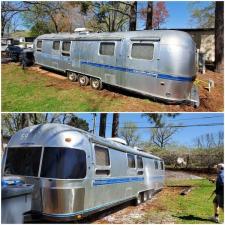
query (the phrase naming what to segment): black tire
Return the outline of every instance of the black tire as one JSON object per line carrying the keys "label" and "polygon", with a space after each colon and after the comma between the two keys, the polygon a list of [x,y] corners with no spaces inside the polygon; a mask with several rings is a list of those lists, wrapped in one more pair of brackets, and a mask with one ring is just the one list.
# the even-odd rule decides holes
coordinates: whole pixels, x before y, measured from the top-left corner
{"label": "black tire", "polygon": [[93,89],[98,90],[102,90],[103,86],[101,80],[100,79],[92,78],[90,80],[90,84]]}
{"label": "black tire", "polygon": [[73,72],[67,71],[67,76],[68,80],[72,82],[76,82],[78,79],[78,75],[77,74]]}
{"label": "black tire", "polygon": [[136,206],[140,205],[143,201],[143,198],[141,193],[139,193],[137,197],[134,201],[134,205]]}
{"label": "black tire", "polygon": [[89,83],[89,78],[87,76],[83,75],[79,75],[78,80],[78,81],[81,87],[82,86],[87,86]]}

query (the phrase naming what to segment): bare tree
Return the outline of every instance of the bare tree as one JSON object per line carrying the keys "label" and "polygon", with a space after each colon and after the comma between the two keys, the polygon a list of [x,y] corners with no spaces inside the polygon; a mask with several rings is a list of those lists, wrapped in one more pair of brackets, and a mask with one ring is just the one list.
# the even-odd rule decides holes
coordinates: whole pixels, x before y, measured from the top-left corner
{"label": "bare tree", "polygon": [[161,148],[161,149],[166,147],[170,142],[172,138],[172,136],[176,133],[178,129],[176,128],[171,127],[171,125],[167,124],[169,125],[165,125],[158,128],[152,128],[151,131],[151,137],[150,141],[155,145]]}
{"label": "bare tree", "polygon": [[28,10],[28,8],[26,8],[22,2],[17,2],[5,1],[1,1],[1,35],[3,36],[7,27],[9,27],[12,22],[13,19],[18,13],[23,12]]}
{"label": "bare tree", "polygon": [[197,136],[194,140],[194,143],[196,147],[196,148],[201,149],[207,149],[218,148],[222,148],[224,143],[224,132],[222,131],[217,132],[219,133],[207,133],[198,137]]}
{"label": "bare tree", "polygon": [[120,128],[119,135],[120,137],[124,138],[129,146],[136,146],[140,141],[140,137],[137,132],[138,132],[138,129],[135,123],[131,122],[125,122],[123,128]]}
{"label": "bare tree", "polygon": [[2,114],[2,133],[3,135],[10,136],[19,130],[25,127],[33,125],[48,123],[55,123],[68,124],[75,127],[88,131],[88,124],[85,120],[78,118],[75,114],[71,113],[19,113],[8,113],[6,114]]}

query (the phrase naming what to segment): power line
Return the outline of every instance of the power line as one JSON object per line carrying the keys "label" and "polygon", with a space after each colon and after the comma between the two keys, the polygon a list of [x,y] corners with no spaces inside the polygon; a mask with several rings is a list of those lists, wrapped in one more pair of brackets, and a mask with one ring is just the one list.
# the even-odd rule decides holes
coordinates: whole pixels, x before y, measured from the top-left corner
{"label": "power line", "polygon": [[[198,119],[199,120],[206,119],[219,118],[223,118],[223,116],[208,116],[204,117],[197,117],[191,118],[177,119],[179,120],[175,119],[172,119],[168,120],[169,122],[184,121],[190,120],[194,120]],[[120,124],[123,124],[127,122],[131,122],[137,124],[145,124],[148,122],[141,122],[137,121],[139,122],[133,121],[126,121],[124,122],[120,122]],[[109,122],[105,123],[108,125],[111,125],[111,123]]]}
{"label": "power line", "polygon": [[[197,124],[181,125],[173,125],[165,126],[165,127],[170,128],[181,128],[196,127],[203,127],[218,126],[222,126],[225,124],[223,123],[213,123],[209,124]],[[135,127],[138,129],[144,129],[159,128],[163,128],[163,127],[157,126],[149,126],[145,127]],[[120,129],[122,128],[126,129],[130,129],[130,127],[119,127]],[[108,127],[112,127],[110,126],[105,126]],[[98,127],[100,126],[95,126]]]}

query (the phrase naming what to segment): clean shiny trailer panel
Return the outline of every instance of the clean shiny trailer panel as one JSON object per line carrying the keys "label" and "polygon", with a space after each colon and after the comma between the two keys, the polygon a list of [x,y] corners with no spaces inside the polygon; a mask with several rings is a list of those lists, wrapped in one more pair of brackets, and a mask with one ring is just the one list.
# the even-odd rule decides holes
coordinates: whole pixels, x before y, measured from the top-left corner
{"label": "clean shiny trailer panel", "polygon": [[48,34],[39,36],[35,41],[34,49],[35,51],[35,60],[37,64],[65,72],[69,76],[72,72],[78,76],[84,75],[90,79],[92,87],[96,88],[92,83],[95,77],[99,82],[117,86],[149,96],[169,102],[182,103],[182,102],[191,103],[198,107],[199,101],[197,90],[193,83],[196,77],[195,64],[196,47],[190,35],[184,32],[178,31],[156,31],[152,31],[119,32],[111,33],[92,33],[84,34],[80,33],[68,34]]}
{"label": "clean shiny trailer panel", "polygon": [[163,188],[164,180],[164,165],[163,160],[155,156],[115,142],[107,139],[95,136],[87,132],[64,125],[56,124],[47,124],[43,125],[38,125],[22,129],[13,136],[10,141],[3,160],[3,169],[5,178],[12,176],[18,176],[26,182],[36,185],[33,194],[32,205],[32,209],[38,212],[47,218],[58,220],[69,220],[78,218],[129,200],[134,199],[138,204],[148,199],[156,192]]}

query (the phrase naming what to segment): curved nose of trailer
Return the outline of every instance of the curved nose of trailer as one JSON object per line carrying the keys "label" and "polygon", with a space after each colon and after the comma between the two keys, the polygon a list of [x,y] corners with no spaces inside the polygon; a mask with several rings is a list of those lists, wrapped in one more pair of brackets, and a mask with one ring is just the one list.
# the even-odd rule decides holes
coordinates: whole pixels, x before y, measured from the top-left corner
{"label": "curved nose of trailer", "polygon": [[184,32],[176,31],[172,31],[174,32],[169,32],[166,36],[162,38],[161,42],[160,53],[159,67],[159,71],[164,74],[168,74],[168,83],[167,89],[165,94],[178,101],[184,101],[192,104],[195,106],[199,106],[199,99],[197,87],[195,87],[194,82],[196,75],[196,45],[191,36]]}

